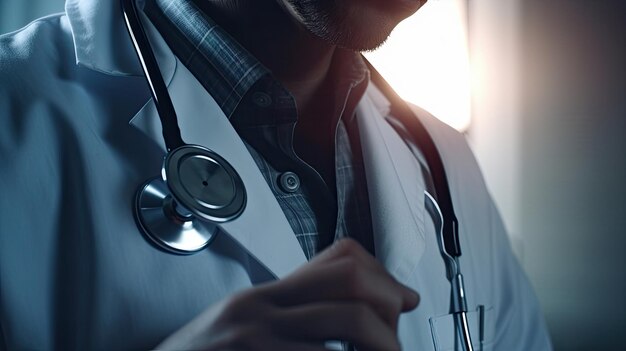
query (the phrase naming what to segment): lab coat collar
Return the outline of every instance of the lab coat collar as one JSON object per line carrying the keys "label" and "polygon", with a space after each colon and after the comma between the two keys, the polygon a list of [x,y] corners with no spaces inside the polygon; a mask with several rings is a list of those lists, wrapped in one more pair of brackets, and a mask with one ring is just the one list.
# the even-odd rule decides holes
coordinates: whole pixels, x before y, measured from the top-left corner
{"label": "lab coat collar", "polygon": [[[120,0],[66,0],[65,9],[71,29],[75,50],[76,61],[78,65],[109,75],[120,76],[144,76],[124,23],[121,8]],[[156,38],[150,37],[153,48],[158,54],[160,67],[166,83],[170,82],[175,66],[175,56],[167,48],[165,43],[160,36]],[[145,26],[152,26],[140,10],[140,15]],[[143,8],[144,0],[137,0],[138,8]]]}
{"label": "lab coat collar", "polygon": [[390,103],[376,86],[370,83],[365,96],[357,108],[356,115],[359,125],[372,218],[376,256],[394,277],[400,281],[406,281],[414,271],[425,251],[425,215],[424,195],[425,185],[418,162],[398,134],[385,119],[391,109]]}

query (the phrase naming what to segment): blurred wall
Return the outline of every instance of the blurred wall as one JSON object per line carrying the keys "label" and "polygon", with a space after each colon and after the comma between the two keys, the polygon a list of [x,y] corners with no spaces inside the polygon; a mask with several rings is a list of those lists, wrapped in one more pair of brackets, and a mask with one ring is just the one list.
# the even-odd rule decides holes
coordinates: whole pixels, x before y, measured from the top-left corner
{"label": "blurred wall", "polygon": [[472,122],[467,134],[468,140],[482,168],[488,185],[503,217],[518,257],[523,260],[523,241],[520,204],[520,161],[521,157],[520,122],[521,117],[520,98],[520,15],[519,0],[477,0],[468,2],[469,44],[472,72]]}
{"label": "blurred wall", "polygon": [[626,6],[621,1],[541,0],[471,0],[470,25],[472,57],[479,71],[470,139],[510,230],[523,238],[522,262],[539,296],[557,350],[624,350],[623,334],[626,329],[626,166]]}
{"label": "blurred wall", "polygon": [[0,34],[16,30],[24,26],[31,21],[42,16],[63,11],[65,0],[0,0]]}
{"label": "blurred wall", "polygon": [[626,4],[622,1],[523,0],[522,5],[522,72],[522,148],[522,214],[525,234],[528,238],[526,268],[536,281],[556,344],[567,350],[623,350],[626,327],[626,32]]}

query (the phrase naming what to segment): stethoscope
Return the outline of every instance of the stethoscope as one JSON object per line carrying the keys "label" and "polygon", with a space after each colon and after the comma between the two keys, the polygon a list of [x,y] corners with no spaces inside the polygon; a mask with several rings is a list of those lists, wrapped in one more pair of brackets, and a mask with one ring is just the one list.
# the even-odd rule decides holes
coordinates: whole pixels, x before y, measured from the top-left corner
{"label": "stethoscope", "polygon": [[162,125],[162,131],[167,152],[163,162],[161,176],[149,180],[137,191],[135,203],[135,214],[140,230],[151,240],[160,247],[170,252],[181,254],[189,254],[197,252],[208,246],[217,232],[216,225],[236,219],[243,211],[246,205],[246,190],[242,179],[231,165],[219,155],[203,146],[186,144],[182,139],[175,110],[152,49],[138,15],[135,0],[121,0],[123,14],[126,25],[146,78]]}
{"label": "stethoscope", "polygon": [[[125,23],[143,70],[160,118],[167,153],[163,162],[161,176],[150,179],[137,190],[135,202],[135,215],[140,231],[157,245],[167,251],[178,254],[191,254],[206,248],[216,235],[218,225],[235,219],[242,214],[246,206],[246,189],[240,176],[228,162],[216,153],[202,146],[186,144],[182,139],[175,110],[152,49],[137,11],[135,0],[121,0]],[[465,351],[473,351],[467,317],[467,306],[463,276],[460,270],[459,258],[461,254],[458,232],[458,224],[454,211],[447,179],[441,158],[434,142],[425,128],[376,71],[371,67],[373,81],[392,100],[392,105],[401,108],[393,115],[401,117],[401,121],[389,120],[415,153],[414,140],[424,153],[432,179],[435,194],[425,193],[426,208],[432,213],[438,235],[438,244],[447,268],[447,276],[451,283],[451,312],[455,317],[455,325]]]}

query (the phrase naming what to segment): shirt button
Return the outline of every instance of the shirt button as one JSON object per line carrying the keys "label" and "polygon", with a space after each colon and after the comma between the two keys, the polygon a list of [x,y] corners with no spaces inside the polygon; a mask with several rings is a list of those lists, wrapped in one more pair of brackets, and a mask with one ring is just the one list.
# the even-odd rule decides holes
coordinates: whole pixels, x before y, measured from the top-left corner
{"label": "shirt button", "polygon": [[292,172],[284,172],[279,178],[279,183],[282,190],[288,193],[293,193],[297,191],[299,189],[300,185],[300,180],[298,176],[294,173]]}
{"label": "shirt button", "polygon": [[252,99],[254,103],[255,104],[259,107],[268,107],[271,105],[272,101],[271,97],[267,94],[262,92],[256,92],[252,95]]}

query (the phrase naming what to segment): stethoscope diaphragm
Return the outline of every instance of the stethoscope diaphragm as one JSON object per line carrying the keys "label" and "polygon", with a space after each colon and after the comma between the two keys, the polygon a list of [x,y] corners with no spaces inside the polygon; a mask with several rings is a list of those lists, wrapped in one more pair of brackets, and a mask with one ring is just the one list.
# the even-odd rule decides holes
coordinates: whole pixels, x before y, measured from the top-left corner
{"label": "stethoscope diaphragm", "polygon": [[196,145],[185,145],[168,153],[163,163],[162,178],[153,178],[143,185],[137,192],[135,203],[136,218],[147,237],[160,247],[170,252],[181,254],[190,254],[201,250],[209,245],[217,232],[217,223],[223,223],[237,218],[244,210],[246,203],[246,193],[243,181],[231,165],[221,157],[209,149]]}
{"label": "stethoscope diaphragm", "polygon": [[163,178],[176,202],[195,216],[214,223],[221,223],[229,221],[239,216],[245,207],[246,195],[244,184],[237,172],[226,160],[214,152],[204,147],[197,145],[185,145],[168,153],[164,162],[162,172]]}

